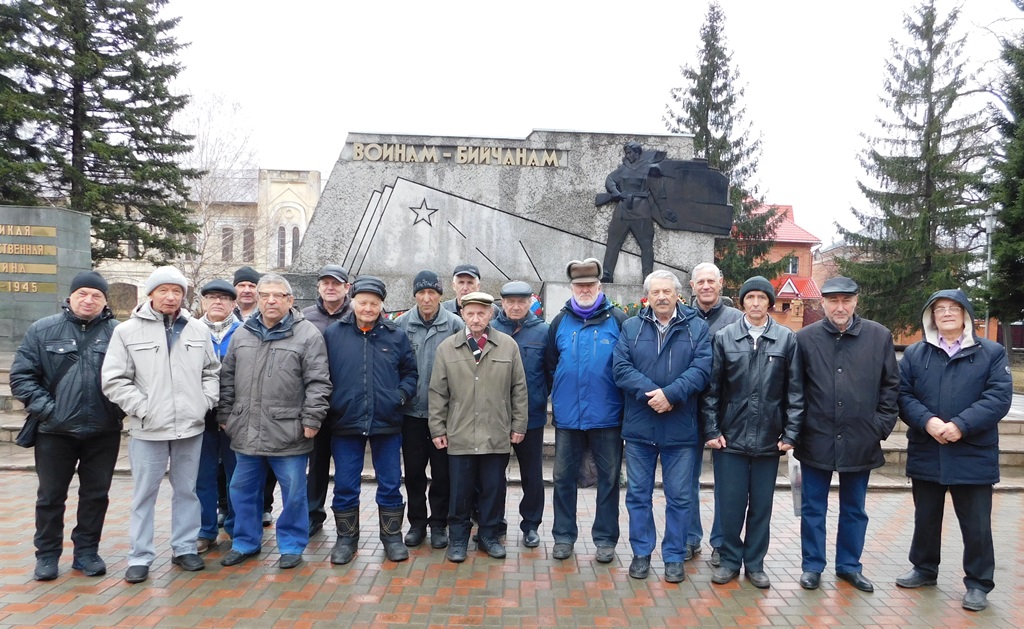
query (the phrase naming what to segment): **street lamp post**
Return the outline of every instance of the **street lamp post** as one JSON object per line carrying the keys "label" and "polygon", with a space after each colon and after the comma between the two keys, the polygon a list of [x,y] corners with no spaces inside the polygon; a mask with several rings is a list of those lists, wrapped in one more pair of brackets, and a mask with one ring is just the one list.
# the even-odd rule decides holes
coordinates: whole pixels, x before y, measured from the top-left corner
{"label": "street lamp post", "polygon": [[[993,207],[989,207],[985,214],[985,225],[987,241],[987,263],[986,267],[987,273],[986,290],[990,290],[991,282],[992,252],[992,235],[995,225],[995,211]],[[985,334],[985,338],[989,339],[990,306],[991,296],[986,301]]]}

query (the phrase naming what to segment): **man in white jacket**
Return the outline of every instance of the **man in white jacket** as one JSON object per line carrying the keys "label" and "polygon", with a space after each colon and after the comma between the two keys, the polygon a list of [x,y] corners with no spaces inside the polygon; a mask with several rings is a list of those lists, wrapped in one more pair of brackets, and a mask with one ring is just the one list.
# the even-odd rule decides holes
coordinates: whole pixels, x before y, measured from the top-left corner
{"label": "man in white jacket", "polygon": [[206,413],[218,402],[220,365],[214,350],[208,328],[181,307],[188,288],[187,280],[176,268],[165,266],[154,271],[144,285],[148,298],[133,310],[130,320],[115,328],[102,369],[103,393],[127,413],[130,430],[129,455],[134,484],[130,521],[130,549],[125,580],[131,584],[145,581],[156,554],[154,546],[154,513],[160,483],[170,462],[169,477],[173,492],[171,532],[172,563],[190,571],[201,570],[206,566],[195,550],[200,526],[200,503],[195,490]]}

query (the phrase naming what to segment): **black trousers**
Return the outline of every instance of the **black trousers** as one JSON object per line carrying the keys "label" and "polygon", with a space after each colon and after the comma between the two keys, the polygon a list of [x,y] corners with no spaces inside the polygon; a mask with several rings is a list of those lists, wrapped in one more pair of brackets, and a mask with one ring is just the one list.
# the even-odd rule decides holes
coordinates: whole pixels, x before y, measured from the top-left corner
{"label": "black trousers", "polygon": [[[408,522],[412,528],[433,527],[446,527],[450,505],[450,485],[449,464],[447,450],[436,448],[431,439],[427,419],[405,415],[402,426],[402,452],[405,471]],[[430,469],[429,482],[426,471],[429,463]],[[428,499],[430,508],[428,518]]]}
{"label": "black trousers", "polygon": [[109,492],[120,445],[120,432],[111,432],[84,439],[78,439],[70,436],[39,433],[34,450],[36,470],[39,481],[35,514],[36,518],[36,530],[34,540],[37,558],[49,556],[58,557],[62,554],[65,509],[69,486],[77,470],[79,481],[77,523],[71,534],[75,557],[98,552],[102,529],[109,502]]}
{"label": "black trousers", "polygon": [[619,218],[617,210],[610,223],[608,230],[608,238],[604,260],[603,270],[606,276],[613,276],[621,248],[629,232],[632,232],[640,248],[642,272],[642,279],[653,271],[654,256],[653,245],[655,233],[653,219],[626,220]]}
{"label": "black trousers", "polygon": [[[723,536],[720,548],[722,566],[736,570],[742,565],[750,572],[763,572],[763,562],[768,550],[770,541],[770,522],[780,458],[775,456],[753,457],[713,449],[713,459],[716,493],[716,506]],[[745,526],[745,537],[740,536]]]}
{"label": "black trousers", "polygon": [[274,494],[277,484],[277,479],[272,469],[268,468],[264,491],[264,512],[270,512],[273,510],[274,498]]}
{"label": "black trousers", "polygon": [[524,533],[529,531],[538,529],[542,520],[545,499],[543,473],[543,445],[544,427],[540,427],[527,430],[525,437],[522,442],[513,445],[520,469],[523,494],[519,507],[519,511],[521,519],[520,528]]}
{"label": "black trousers", "polygon": [[[472,525],[471,518],[475,502],[479,510],[479,534],[481,539],[497,539],[499,525],[504,515],[506,496],[506,470],[511,455],[506,454],[448,455],[451,490],[448,523],[451,544],[467,544]],[[481,490],[478,497],[477,492],[478,485]]]}
{"label": "black trousers", "polygon": [[963,567],[965,574],[963,581],[966,587],[989,592],[994,588],[993,576],[995,564],[991,520],[993,490],[991,485],[945,485],[912,478],[912,488],[915,507],[915,528],[908,559],[920,572],[937,577],[940,562],[944,509],[946,491],[950,493],[959,523],[964,544]]}
{"label": "black trousers", "polygon": [[332,433],[329,429],[320,429],[313,439],[313,449],[310,454],[309,458],[307,478],[307,497],[310,522],[321,524],[326,521],[327,516],[325,506],[327,497],[329,492],[330,468],[332,457],[331,443]]}

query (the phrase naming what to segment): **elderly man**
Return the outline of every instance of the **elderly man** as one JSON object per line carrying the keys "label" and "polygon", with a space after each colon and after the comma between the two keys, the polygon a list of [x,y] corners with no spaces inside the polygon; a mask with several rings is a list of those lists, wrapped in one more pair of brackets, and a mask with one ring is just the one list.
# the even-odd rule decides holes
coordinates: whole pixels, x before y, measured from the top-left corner
{"label": "elderly man", "polygon": [[[337,265],[325,265],[319,272],[317,287],[318,296],[315,303],[302,310],[303,316],[323,333],[327,327],[352,310],[348,293],[350,285],[348,272],[344,267]],[[311,537],[321,530],[326,519],[325,506],[329,488],[331,453],[331,432],[327,430],[320,430],[315,437],[313,450],[310,454],[307,486],[310,526],[309,533]]]}
{"label": "elderly man", "polygon": [[523,545],[530,548],[537,547],[541,541],[538,532],[544,509],[543,449],[544,426],[547,422],[547,411],[550,380],[544,364],[549,328],[548,324],[531,311],[533,292],[530,285],[521,281],[505,283],[501,290],[501,312],[492,324],[493,328],[512,337],[518,345],[527,380],[529,412],[528,427],[524,438],[521,442],[513,444],[520,470],[523,495],[519,507]]}
{"label": "elderly man", "polygon": [[[725,303],[722,297],[723,283],[723,275],[719,268],[712,263],[705,262],[697,265],[692,269],[689,283],[693,296],[692,304],[698,316],[704,319],[709,328],[709,335],[712,339],[719,330],[743,317],[741,311]],[[692,516],[688,533],[686,559],[690,559],[701,552],[703,529],[700,513],[700,479],[703,461],[704,442],[698,444],[694,465],[692,487],[693,497],[691,507]],[[722,540],[717,491],[719,486],[715,483],[715,505],[709,541],[712,548],[711,565],[717,568],[720,564],[720,548]]]}
{"label": "elderly man", "polygon": [[475,291],[479,291],[481,275],[477,266],[472,264],[461,264],[456,266],[453,273],[452,284],[455,294],[454,298],[441,303],[441,307],[449,311],[461,316],[462,303],[462,299],[465,295]]}
{"label": "elderly man", "polygon": [[936,584],[943,538],[942,525],[946,492],[950,493],[961,530],[964,545],[963,564],[966,593],[962,599],[962,608],[977,612],[987,608],[987,593],[993,589],[995,561],[991,521],[993,484],[999,481],[999,421],[1008,413],[1012,399],[1012,379],[1004,347],[975,335],[973,308],[961,290],[942,290],[931,295],[922,312],[923,340],[907,348],[900,363],[899,415],[908,426],[907,476],[911,478],[915,510],[915,528],[908,558],[914,568],[896,579],[897,586],[911,588]]}
{"label": "elderly man", "polygon": [[[429,429],[429,385],[437,349],[441,342],[464,327],[462,320],[449,310],[440,307],[440,300],[443,290],[439,276],[432,271],[422,270],[414,277],[413,290],[416,307],[396,318],[395,325],[407,334],[415,353],[418,378],[415,396],[408,400],[403,408],[402,435],[402,448],[408,506],[407,511],[410,528],[404,539],[406,546],[415,547],[422,544],[429,524],[431,547],[437,550],[448,546],[447,527],[450,493],[450,480],[446,450],[434,448]],[[430,467],[429,493],[426,471],[428,463]],[[428,498],[430,509],[428,517]]]}
{"label": "elderly man", "polygon": [[195,491],[206,415],[218,401],[220,364],[214,351],[209,328],[181,307],[188,288],[187,280],[177,268],[165,266],[154,270],[145,283],[146,300],[134,309],[130,319],[115,327],[102,368],[103,393],[128,414],[130,429],[129,456],[134,485],[129,525],[130,547],[125,580],[131,584],[145,581],[156,555],[154,544],[154,517],[160,483],[168,471],[172,492],[171,535],[172,563],[188,571],[203,570],[205,565],[196,548],[201,522],[201,505]]}
{"label": "elderly man", "polygon": [[711,370],[711,347],[706,324],[692,309],[680,302],[681,283],[672,272],[658,270],[648,275],[643,284],[649,305],[624,323],[615,348],[613,363],[615,381],[625,395],[625,415],[622,426],[628,479],[626,505],[629,515],[629,533],[633,556],[629,571],[631,577],[641,579],[648,577],[651,556],[656,544],[656,528],[653,513],[653,494],[656,466],[660,456],[666,504],[665,529],[662,546],[666,582],[677,583],[685,579],[683,566],[692,497],[690,480],[697,443],[700,439],[698,424],[698,398],[707,385]]}
{"label": "elderly man", "polygon": [[358,544],[360,487],[367,443],[370,448],[377,484],[376,498],[381,539],[388,560],[398,562],[409,558],[401,536],[405,506],[400,490],[401,478],[402,408],[416,393],[417,374],[415,356],[406,334],[381,313],[387,291],[384,282],[373,276],[362,276],[352,284],[352,311],[325,331],[331,379],[335,386],[330,401],[328,424],[332,433],[332,450],[335,467],[333,510],[335,515],[338,537],[330,558],[333,564],[346,564],[352,560]]}
{"label": "elderly man", "polygon": [[231,446],[236,454],[236,467],[230,485],[230,496],[235,515],[232,549],[220,560],[223,566],[236,566],[259,553],[262,539],[261,512],[267,469],[273,469],[281,487],[283,508],[276,526],[280,569],[291,569],[300,564],[309,536],[306,476],[307,457],[326,414],[331,389],[324,340],[320,332],[295,308],[290,283],[278,274],[266,274],[260,280],[257,287],[259,310],[236,331],[223,362],[218,420],[231,438]]}
{"label": "elderly man", "polygon": [[870,470],[885,465],[880,443],[890,435],[897,418],[898,373],[891,332],[882,325],[856,315],[858,287],[853,280],[841,276],[828,279],[822,286],[824,319],[801,329],[796,335],[802,364],[806,413],[795,455],[801,461],[803,482],[801,516],[802,574],[798,582],[806,589],[817,589],[825,563],[825,522],[831,480],[835,472],[839,474],[839,518],[836,542],[836,576],[862,591],[873,592],[873,583],[862,574],[861,558],[868,524],[865,502]]}
{"label": "elderly man", "polygon": [[[235,456],[230,447],[230,439],[217,422],[216,408],[207,413],[196,489],[201,505],[201,526],[197,543],[197,552],[201,555],[217,545],[218,533],[218,509],[219,499],[218,474],[222,462],[226,480],[229,485],[235,466]],[[234,287],[225,280],[216,279],[204,285],[201,290],[203,314],[201,320],[209,329],[215,352],[219,360],[223,360],[235,331],[242,323],[233,313],[236,294]],[[226,494],[222,503],[226,505],[224,525],[229,535],[233,532],[234,513]]]}
{"label": "elderly man", "polygon": [[474,292],[462,297],[465,332],[450,336],[438,346],[429,390],[430,430],[435,447],[448,450],[451,485],[448,560],[455,563],[465,562],[471,525],[470,517],[475,503],[479,512],[479,548],[493,558],[504,558],[507,552],[498,539],[498,527],[504,512],[506,491],[505,474],[512,444],[521,443],[528,426],[527,384],[518,347],[512,338],[489,325],[493,310],[493,298],[486,293]]}
{"label": "elderly man", "polygon": [[77,523],[71,535],[74,551],[72,567],[87,576],[100,576],[106,574],[106,565],[98,553],[113,472],[119,449],[122,411],[101,394],[100,370],[116,320],[107,304],[108,284],[99,273],[86,271],[74,276],[62,312],[39,320],[29,327],[12,363],[10,377],[11,392],[39,422],[35,445],[35,469],[39,481],[35,511],[36,581],[48,581],[56,578],[63,547],[64,515],[68,491],[76,470],[79,477]]}
{"label": "elderly man", "polygon": [[775,321],[768,315],[776,300],[774,288],[765,277],[755,276],[744,282],[739,294],[744,314],[741,320],[725,326],[713,337],[713,366],[710,384],[702,400],[703,433],[713,451],[716,493],[716,519],[720,520],[723,534],[720,565],[714,569],[712,581],[721,585],[737,578],[742,563],[748,580],[757,588],[770,588],[770,580],[762,567],[770,542],[770,524],[780,456],[794,447],[798,438],[804,410],[802,370],[795,333]]}
{"label": "elderly man", "polygon": [[553,499],[554,519],[552,530],[554,540],[553,557],[562,561],[571,557],[578,534],[577,515],[577,480],[585,450],[592,450],[597,472],[597,502],[592,530],[597,562],[608,563],[614,560],[614,550],[619,537],[619,484],[622,455],[622,425],[623,395],[613,378],[612,355],[626,315],[601,292],[602,265],[597,259],[589,258],[582,261],[574,260],[567,264],[567,274],[573,295],[550,325],[545,367],[553,377],[552,390],[553,422],[556,428]]}

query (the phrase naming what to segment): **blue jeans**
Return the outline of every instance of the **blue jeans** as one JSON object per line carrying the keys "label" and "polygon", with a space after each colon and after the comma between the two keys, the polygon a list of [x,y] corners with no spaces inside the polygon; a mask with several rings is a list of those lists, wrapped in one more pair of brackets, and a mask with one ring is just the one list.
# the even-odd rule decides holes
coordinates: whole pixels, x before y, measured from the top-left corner
{"label": "blue jeans", "polygon": [[685,559],[687,531],[689,525],[692,494],[691,479],[695,449],[691,446],[672,448],[664,448],[648,443],[626,442],[625,447],[627,478],[626,506],[629,516],[629,533],[632,550],[635,556],[650,556],[655,548],[657,532],[653,515],[653,493],[657,460],[661,458],[664,493],[666,501],[666,524],[662,544],[662,557],[665,562],[681,562]]}
{"label": "blue jeans", "polygon": [[[865,501],[870,471],[839,473],[839,517],[836,544],[835,570],[837,574],[859,573],[863,570],[860,560],[865,542],[868,519],[865,509]],[[825,525],[831,479],[834,472],[802,465],[802,514],[801,519],[802,571],[822,572],[826,564],[825,552],[826,548]]]}
{"label": "blue jeans", "polygon": [[[199,534],[200,539],[216,540],[218,536],[217,514],[219,493],[217,480],[219,464],[223,461],[226,480],[229,487],[235,466],[235,453],[230,448],[230,437],[218,427],[212,429],[208,426],[203,433],[196,490],[201,506],[201,526]],[[230,536],[233,532],[234,512],[230,500],[227,500],[227,510],[224,527]]]}
{"label": "blue jeans", "polygon": [[556,428],[555,458],[553,476],[554,484],[552,500],[554,513],[552,533],[556,543],[575,543],[578,537],[577,510],[577,480],[585,449],[589,447],[593,453],[597,471],[597,501],[592,533],[595,546],[614,547],[619,539],[619,483],[621,470],[622,448],[621,427],[581,430]]}
{"label": "blue jeans", "polygon": [[[693,496],[691,506],[691,521],[687,539],[688,545],[700,546],[703,536],[703,530],[700,507],[700,477],[703,465],[704,445],[702,442],[695,451],[692,485]],[[722,534],[718,503],[718,486],[716,482],[714,490],[714,505],[712,526],[709,538],[709,542],[712,548],[719,548],[722,543]]]}
{"label": "blue jeans", "polygon": [[372,461],[377,481],[376,503],[381,507],[398,508],[405,506],[400,490],[401,478],[401,433],[395,434],[364,436],[360,435],[346,436],[333,435],[331,445],[335,468],[335,484],[332,509],[337,513],[358,509],[359,505],[360,487],[367,440],[370,445]]}
{"label": "blue jeans", "polygon": [[283,508],[276,522],[276,533],[280,554],[301,554],[307,545],[309,538],[309,526],[308,505],[306,494],[306,470],[308,454],[285,456],[251,456],[236,452],[236,466],[230,484],[229,495],[235,514],[232,549],[244,553],[253,553],[260,549],[263,532],[262,519],[265,483],[268,469],[272,469],[281,488]]}

